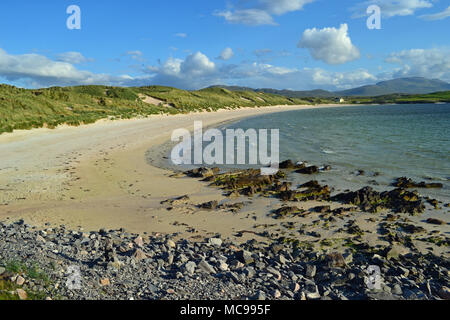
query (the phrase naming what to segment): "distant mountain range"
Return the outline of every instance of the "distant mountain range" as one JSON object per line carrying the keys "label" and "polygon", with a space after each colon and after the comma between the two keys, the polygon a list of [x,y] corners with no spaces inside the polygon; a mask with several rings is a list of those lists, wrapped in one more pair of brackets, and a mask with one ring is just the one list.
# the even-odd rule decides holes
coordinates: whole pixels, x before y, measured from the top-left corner
{"label": "distant mountain range", "polygon": [[358,96],[362,97],[387,95],[392,94],[424,94],[442,91],[446,91],[450,90],[450,83],[436,79],[428,79],[421,77],[411,77],[409,78],[402,78],[385,81],[380,82],[376,84],[363,86],[347,90],[333,92],[319,89],[315,90],[303,91],[281,90],[267,88],[259,89],[255,89],[246,87],[217,85],[211,87],[218,87],[227,89],[231,91],[251,91],[269,93],[296,98],[315,97],[328,98],[335,97]]}

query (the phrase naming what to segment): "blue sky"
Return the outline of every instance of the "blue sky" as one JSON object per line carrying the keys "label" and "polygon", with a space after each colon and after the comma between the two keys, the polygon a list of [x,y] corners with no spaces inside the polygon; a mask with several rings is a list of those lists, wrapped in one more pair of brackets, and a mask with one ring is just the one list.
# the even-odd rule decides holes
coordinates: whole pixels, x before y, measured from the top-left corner
{"label": "blue sky", "polygon": [[[450,81],[450,0],[370,0],[366,1],[344,0],[216,0],[164,1],[134,0],[123,1],[89,0],[1,0],[0,5],[0,82],[26,87],[39,87],[61,85],[98,84],[131,86],[157,84],[174,86],[185,89],[196,89],[216,84],[221,84],[301,90],[320,88],[333,90],[347,88],[399,77],[420,76]],[[369,30],[366,24],[368,17],[365,9],[374,3],[381,9],[381,29]],[[69,5],[77,5],[81,11],[81,30],[69,30],[65,23],[70,15],[65,12]]]}

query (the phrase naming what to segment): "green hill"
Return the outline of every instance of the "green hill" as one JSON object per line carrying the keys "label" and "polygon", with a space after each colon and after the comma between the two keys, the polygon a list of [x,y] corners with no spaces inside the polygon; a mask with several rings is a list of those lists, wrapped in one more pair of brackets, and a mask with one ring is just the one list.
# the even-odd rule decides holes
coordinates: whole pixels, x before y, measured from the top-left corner
{"label": "green hill", "polygon": [[6,85],[0,85],[0,133],[12,131],[16,129],[27,129],[43,127],[53,128],[61,124],[77,125],[91,123],[103,118],[120,119],[138,117],[164,113],[170,114],[179,113],[184,113],[197,110],[207,110],[211,111],[223,108],[254,107],[259,106],[305,104],[311,103],[303,100],[275,95],[250,91],[231,91],[219,88],[212,88],[195,91],[187,91],[169,87],[156,86],[133,88],[98,86],[57,87],[42,89],[24,89]]}

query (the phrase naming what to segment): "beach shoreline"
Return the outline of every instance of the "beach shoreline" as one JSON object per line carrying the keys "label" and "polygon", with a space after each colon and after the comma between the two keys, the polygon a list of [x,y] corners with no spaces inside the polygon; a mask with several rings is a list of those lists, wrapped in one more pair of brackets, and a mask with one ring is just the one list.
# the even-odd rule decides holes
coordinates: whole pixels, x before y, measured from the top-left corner
{"label": "beach shoreline", "polygon": [[[212,201],[227,203],[231,202],[219,188],[213,188],[198,179],[189,178],[168,168],[153,165],[148,156],[149,149],[158,150],[152,157],[160,159],[167,156],[166,150],[160,147],[169,140],[172,130],[182,128],[193,130],[194,121],[203,121],[204,127],[212,127],[249,117],[278,112],[342,106],[281,106],[218,111],[214,113],[208,112],[169,116],[156,116],[145,119],[106,121],[80,127],[64,126],[53,130],[37,129],[30,132],[20,132],[0,137],[0,150],[3,158],[0,170],[0,183],[2,190],[0,197],[0,221],[16,221],[20,219],[39,228],[63,225],[68,229],[93,231],[101,229],[117,230],[123,228],[128,231],[141,234],[173,234],[178,239],[199,240],[218,235],[226,239],[241,242],[254,239],[264,241],[259,231],[262,227],[268,234],[277,235],[287,234],[283,223],[299,224],[298,219],[294,218],[281,223],[271,217],[270,212],[281,207],[282,203],[278,199],[263,197],[253,198],[241,197],[237,200],[247,204],[238,214],[216,210],[202,210],[199,205]],[[368,231],[363,240],[373,245],[389,245],[386,241],[381,240],[375,231],[379,222],[369,221],[366,215],[357,215],[354,220]],[[327,223],[320,226],[312,215],[299,221],[310,228],[312,233],[320,234],[323,239],[337,239],[342,235],[335,229],[329,230]],[[319,206],[330,206],[330,211],[343,207],[338,203],[311,200],[297,205],[303,210],[310,211]],[[164,201],[181,197],[188,196],[188,202],[174,208],[163,205]],[[313,242],[320,246],[317,237],[306,234],[300,240]],[[426,223],[415,217],[415,223],[426,227]],[[426,251],[427,244],[419,244],[421,250]],[[343,221],[337,224],[341,229],[345,226]],[[445,248],[435,248],[441,254]],[[447,225],[439,227],[442,232]]]}
{"label": "beach shoreline", "polygon": [[183,180],[170,178],[171,172],[166,170],[150,166],[145,159],[145,153],[151,148],[162,144],[170,139],[171,132],[179,127],[192,130],[194,121],[201,120],[205,126],[212,126],[228,121],[235,121],[247,117],[276,112],[329,107],[339,107],[347,105],[306,105],[302,106],[276,106],[184,114],[178,115],[157,115],[142,119],[120,120],[102,120],[92,124],[73,127],[64,125],[53,129],[38,129],[26,130],[0,135],[0,148],[1,152],[0,183],[3,189],[0,198],[0,220],[8,219],[23,219],[39,226],[48,223],[53,225],[64,224],[73,228],[81,227],[93,230],[104,227],[115,228],[124,227],[136,232],[156,231],[163,232],[173,232],[176,228],[165,227],[154,217],[164,213],[159,210],[153,213],[164,199],[190,193],[196,201],[200,201],[213,196],[221,198],[218,192],[213,192],[198,181]]}

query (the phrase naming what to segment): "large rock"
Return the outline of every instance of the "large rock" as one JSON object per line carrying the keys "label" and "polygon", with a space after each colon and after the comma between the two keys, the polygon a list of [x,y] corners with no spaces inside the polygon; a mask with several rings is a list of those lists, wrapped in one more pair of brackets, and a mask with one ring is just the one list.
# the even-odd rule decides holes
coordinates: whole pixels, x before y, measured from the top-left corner
{"label": "large rock", "polygon": [[236,252],[236,259],[240,261],[242,263],[246,265],[251,264],[254,262],[254,258],[252,257],[252,253],[245,250],[241,250],[241,251]]}

